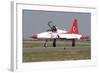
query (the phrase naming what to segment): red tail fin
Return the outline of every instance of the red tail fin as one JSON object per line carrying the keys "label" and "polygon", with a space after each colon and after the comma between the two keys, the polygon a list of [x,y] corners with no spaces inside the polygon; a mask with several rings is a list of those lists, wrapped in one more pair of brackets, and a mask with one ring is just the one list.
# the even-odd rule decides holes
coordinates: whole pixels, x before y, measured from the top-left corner
{"label": "red tail fin", "polygon": [[77,19],[74,19],[74,20],[71,30],[70,28],[70,33],[79,34],[78,25]]}

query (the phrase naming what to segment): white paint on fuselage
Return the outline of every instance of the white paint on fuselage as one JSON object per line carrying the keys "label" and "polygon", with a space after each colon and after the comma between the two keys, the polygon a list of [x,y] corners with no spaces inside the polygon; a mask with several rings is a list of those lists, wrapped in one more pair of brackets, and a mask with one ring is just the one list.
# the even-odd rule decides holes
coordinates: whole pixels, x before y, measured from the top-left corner
{"label": "white paint on fuselage", "polygon": [[67,31],[62,30],[58,29],[57,32],[53,32],[51,31],[45,32],[38,34],[37,35],[38,38],[43,39],[47,39],[58,38],[59,35],[59,38],[70,39],[80,39],[82,35],[76,34],[63,34],[67,32]]}
{"label": "white paint on fuselage", "polygon": [[61,38],[70,39],[79,39],[83,36],[82,35],[76,34],[59,34],[60,39]]}
{"label": "white paint on fuselage", "polygon": [[37,37],[41,39],[44,38],[46,39],[49,38],[47,39],[52,38],[57,38],[56,35],[57,37],[57,33],[48,32],[45,32],[41,33],[36,36],[39,36]]}
{"label": "white paint on fuselage", "polygon": [[58,38],[58,35],[62,33],[65,33],[66,31],[58,29],[57,32],[53,32],[51,31],[45,32],[38,34],[37,33],[37,37],[42,39],[43,38],[47,39],[52,38]]}

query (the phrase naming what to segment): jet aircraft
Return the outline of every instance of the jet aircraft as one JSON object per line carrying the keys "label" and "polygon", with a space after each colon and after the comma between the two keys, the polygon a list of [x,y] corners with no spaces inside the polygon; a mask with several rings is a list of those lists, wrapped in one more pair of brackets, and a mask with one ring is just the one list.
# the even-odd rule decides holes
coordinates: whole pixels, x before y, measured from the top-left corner
{"label": "jet aircraft", "polygon": [[82,36],[79,31],[78,26],[78,24],[77,19],[74,19],[72,26],[70,30],[71,31],[67,31],[59,29],[54,25],[51,26],[52,22],[53,21],[49,21],[48,24],[48,26],[51,28],[49,29],[45,32],[40,33],[38,34],[32,35],[32,37],[30,38],[35,39],[44,39],[45,40],[44,47],[46,47],[47,42],[49,39],[53,39],[53,47],[56,47],[56,40],[59,39],[72,40],[72,47],[75,47],[75,40],[85,39],[89,39],[89,37],[87,36]]}

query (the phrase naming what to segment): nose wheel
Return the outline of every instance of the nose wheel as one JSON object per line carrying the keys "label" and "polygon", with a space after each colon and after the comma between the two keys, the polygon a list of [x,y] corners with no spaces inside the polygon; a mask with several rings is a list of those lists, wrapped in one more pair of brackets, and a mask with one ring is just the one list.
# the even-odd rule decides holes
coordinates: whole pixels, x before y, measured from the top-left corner
{"label": "nose wheel", "polygon": [[45,40],[45,42],[43,46],[44,46],[46,49],[47,45],[48,40]]}

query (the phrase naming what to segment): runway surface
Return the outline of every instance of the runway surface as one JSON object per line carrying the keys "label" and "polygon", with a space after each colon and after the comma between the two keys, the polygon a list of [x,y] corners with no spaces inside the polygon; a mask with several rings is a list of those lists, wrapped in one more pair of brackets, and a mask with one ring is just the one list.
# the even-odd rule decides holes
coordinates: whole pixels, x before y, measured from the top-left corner
{"label": "runway surface", "polygon": [[37,47],[35,48],[23,48],[23,52],[53,52],[66,51],[81,51],[90,50],[90,47],[69,47],[65,48],[61,47],[54,47],[56,48],[52,47],[45,47],[47,48],[43,47]]}

